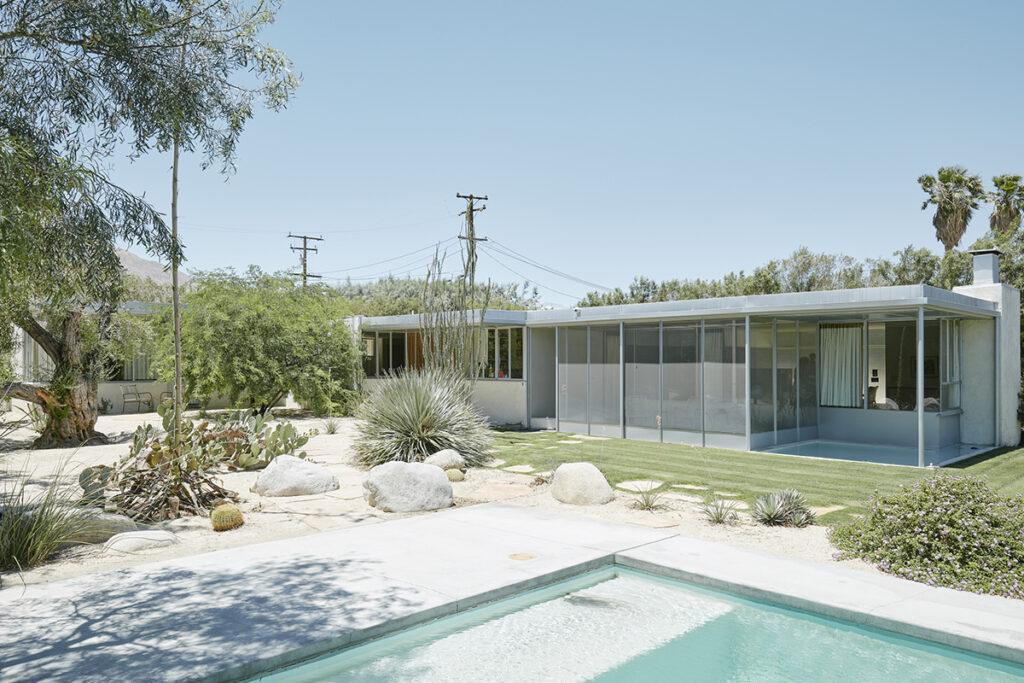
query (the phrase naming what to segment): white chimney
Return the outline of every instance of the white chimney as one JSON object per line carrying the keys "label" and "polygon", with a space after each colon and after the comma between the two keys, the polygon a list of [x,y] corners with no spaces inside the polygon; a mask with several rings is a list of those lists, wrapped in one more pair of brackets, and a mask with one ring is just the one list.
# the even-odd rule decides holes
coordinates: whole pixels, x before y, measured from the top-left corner
{"label": "white chimney", "polygon": [[986,249],[971,250],[970,252],[973,256],[973,279],[972,284],[976,285],[991,284],[998,284],[1000,281],[999,258],[1002,252],[996,248]]}

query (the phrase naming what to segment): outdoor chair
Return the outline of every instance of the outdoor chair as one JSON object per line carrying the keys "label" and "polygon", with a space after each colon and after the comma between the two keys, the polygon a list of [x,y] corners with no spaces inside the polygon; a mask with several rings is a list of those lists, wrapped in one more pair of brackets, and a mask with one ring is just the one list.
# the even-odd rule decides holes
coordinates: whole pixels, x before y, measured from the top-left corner
{"label": "outdoor chair", "polygon": [[151,392],[140,392],[135,384],[121,385],[122,399],[122,415],[126,412],[128,404],[134,404],[136,407],[136,412],[141,412],[143,404],[148,405],[149,410],[153,410],[153,398]]}

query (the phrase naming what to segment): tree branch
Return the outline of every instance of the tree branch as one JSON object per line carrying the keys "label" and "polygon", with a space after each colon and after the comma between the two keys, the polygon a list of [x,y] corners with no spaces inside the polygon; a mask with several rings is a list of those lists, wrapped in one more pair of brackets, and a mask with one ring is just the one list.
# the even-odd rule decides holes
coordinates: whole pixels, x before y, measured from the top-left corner
{"label": "tree branch", "polygon": [[45,386],[41,384],[29,382],[7,382],[0,385],[0,394],[9,398],[22,400],[42,405],[47,405],[51,402],[49,393]]}
{"label": "tree branch", "polygon": [[61,343],[33,317],[30,313],[26,311],[19,315],[15,321],[17,325],[23,329],[52,359],[57,360],[62,354],[63,348]]}

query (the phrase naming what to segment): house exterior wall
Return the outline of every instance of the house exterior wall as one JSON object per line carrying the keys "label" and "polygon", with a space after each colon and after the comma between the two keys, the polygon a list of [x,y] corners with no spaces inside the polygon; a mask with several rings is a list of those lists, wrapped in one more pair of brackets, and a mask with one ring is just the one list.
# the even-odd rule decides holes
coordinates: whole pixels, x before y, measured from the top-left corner
{"label": "house exterior wall", "polygon": [[[473,403],[493,426],[527,426],[526,405],[526,381],[505,379],[501,380],[478,379],[474,384],[473,393]],[[370,391],[377,383],[389,381],[385,378],[364,378],[362,382],[364,391]]]}
{"label": "house exterior wall", "polygon": [[[1020,291],[1007,285],[998,283],[973,285],[954,288],[953,292],[997,303],[1001,314],[994,324],[996,338],[988,344],[979,336],[980,345],[976,348],[964,343],[964,367],[965,387],[973,377],[967,373],[966,363],[976,364],[984,371],[978,377],[995,377],[994,385],[989,388],[984,386],[974,389],[977,406],[961,424],[961,433],[981,434],[986,417],[991,421],[994,414],[996,434],[995,446],[1016,446],[1020,441],[1020,424],[1017,416],[1021,381],[1020,314]],[[984,401],[980,394],[989,389],[994,396],[994,407],[986,414],[983,410]],[[994,348],[998,349],[994,359],[995,367],[984,375],[986,360],[975,356],[991,355]],[[981,335],[976,329],[973,334]]]}
{"label": "house exterior wall", "polygon": [[961,323],[962,341],[964,352],[962,360],[962,374],[965,379],[961,384],[961,438],[965,444],[995,444],[995,338],[995,320],[966,320]]}
{"label": "house exterior wall", "polygon": [[[917,411],[879,410],[875,409],[819,407],[818,435],[820,439],[856,443],[865,443],[905,447],[917,446]],[[925,412],[925,447],[929,450],[953,445],[960,442],[959,413],[943,414],[933,412]]]}

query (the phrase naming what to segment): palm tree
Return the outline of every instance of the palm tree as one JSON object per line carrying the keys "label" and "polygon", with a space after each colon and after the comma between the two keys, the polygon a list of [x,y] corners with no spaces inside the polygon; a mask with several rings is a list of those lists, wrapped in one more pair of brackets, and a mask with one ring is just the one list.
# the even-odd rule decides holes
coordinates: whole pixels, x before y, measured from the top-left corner
{"label": "palm tree", "polygon": [[936,176],[922,175],[917,180],[928,197],[922,205],[922,210],[927,209],[930,204],[934,204],[936,209],[932,222],[936,229],[936,237],[945,247],[946,252],[952,251],[959,243],[975,210],[985,195],[981,179],[975,175],[969,175],[967,170],[959,166],[940,167]]}
{"label": "palm tree", "polygon": [[1020,226],[1022,215],[1024,211],[1024,187],[1021,176],[1001,175],[992,178],[995,190],[988,195],[989,202],[994,206],[990,218],[990,229],[997,234],[1005,234],[1011,232]]}

